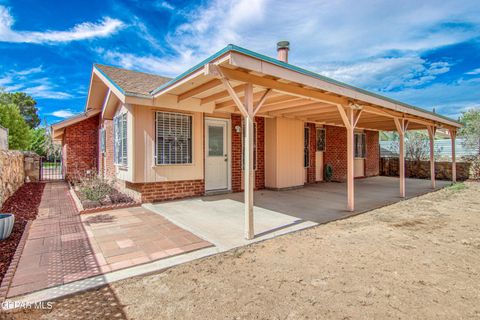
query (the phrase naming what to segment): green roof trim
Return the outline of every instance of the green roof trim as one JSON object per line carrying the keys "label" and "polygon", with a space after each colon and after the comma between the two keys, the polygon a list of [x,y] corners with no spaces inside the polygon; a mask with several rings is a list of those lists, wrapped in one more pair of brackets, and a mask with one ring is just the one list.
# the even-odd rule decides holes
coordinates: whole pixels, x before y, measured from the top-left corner
{"label": "green roof trim", "polygon": [[192,72],[196,71],[217,58],[230,51],[234,51],[249,56],[274,64],[299,73],[309,76],[346,88],[365,94],[372,96],[422,112],[456,123],[460,125],[458,121],[434,112],[402,102],[376,93],[353,86],[336,80],[319,74],[284,62],[250,50],[231,44],[229,45],[178,76],[152,91],[151,94],[153,95],[177,82]]}

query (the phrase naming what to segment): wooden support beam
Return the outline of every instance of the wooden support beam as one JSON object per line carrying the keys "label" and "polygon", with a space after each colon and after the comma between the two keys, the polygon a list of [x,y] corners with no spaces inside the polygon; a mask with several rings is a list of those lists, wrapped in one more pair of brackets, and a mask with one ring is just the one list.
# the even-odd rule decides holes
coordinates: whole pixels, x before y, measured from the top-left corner
{"label": "wooden support beam", "polygon": [[[221,99],[228,97],[229,97],[229,92],[225,90],[211,95],[207,97],[201,99],[200,103],[201,105]],[[242,84],[234,87],[234,91],[237,93],[243,92],[246,85]]]}
{"label": "wooden support beam", "polygon": [[301,97],[305,97],[322,102],[333,104],[345,103],[345,99],[327,94],[321,91],[308,89],[298,86],[284,83],[271,79],[250,74],[242,71],[230,69],[222,67],[218,67],[225,76],[226,78],[239,81],[250,83],[277,91]]}
{"label": "wooden support beam", "polygon": [[451,152],[452,160],[452,182],[455,183],[456,181],[456,158],[455,143],[457,132],[456,128],[453,128],[448,130],[450,135],[451,141],[451,146],[452,154]]}
{"label": "wooden support beam", "polygon": [[212,79],[214,80],[209,81],[190,90],[189,90],[178,96],[178,102],[185,100],[205,91],[212,89],[222,84],[221,80],[217,79]]}
{"label": "wooden support beam", "polygon": [[350,211],[354,211],[354,134],[355,126],[359,119],[361,114],[360,110],[355,110],[348,106],[340,105],[336,105],[347,131],[347,209]]}
{"label": "wooden support beam", "polygon": [[253,113],[254,117],[258,112],[265,102],[269,94],[272,92],[271,89],[266,89],[264,93],[260,99],[255,105]]}
{"label": "wooden support beam", "polygon": [[399,137],[399,167],[400,189],[400,197],[405,198],[405,151],[404,147],[405,137],[404,138],[408,125],[408,120],[401,118],[394,118],[395,123]]}
{"label": "wooden support beam", "polygon": [[245,215],[245,238],[249,240],[254,238],[253,206],[254,186],[255,182],[253,166],[254,159],[253,156],[253,146],[254,124],[253,86],[250,82],[245,86],[244,105],[247,113],[244,117],[245,129],[245,146],[244,150],[245,154],[244,171],[244,193]]}
{"label": "wooden support beam", "polygon": [[436,131],[436,127],[432,126],[428,126],[427,128],[428,132],[430,148],[430,168],[431,182],[431,186],[434,190],[436,186],[435,175],[435,167],[434,148],[434,144]]}

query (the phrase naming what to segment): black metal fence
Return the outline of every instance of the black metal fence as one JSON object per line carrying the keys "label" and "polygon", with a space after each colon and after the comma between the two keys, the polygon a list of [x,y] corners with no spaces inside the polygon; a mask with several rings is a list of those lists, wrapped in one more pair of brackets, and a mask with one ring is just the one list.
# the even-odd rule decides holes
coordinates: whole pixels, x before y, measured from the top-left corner
{"label": "black metal fence", "polygon": [[40,180],[45,181],[57,180],[61,180],[64,178],[63,173],[63,168],[61,158],[61,156],[57,157],[42,157],[40,163]]}

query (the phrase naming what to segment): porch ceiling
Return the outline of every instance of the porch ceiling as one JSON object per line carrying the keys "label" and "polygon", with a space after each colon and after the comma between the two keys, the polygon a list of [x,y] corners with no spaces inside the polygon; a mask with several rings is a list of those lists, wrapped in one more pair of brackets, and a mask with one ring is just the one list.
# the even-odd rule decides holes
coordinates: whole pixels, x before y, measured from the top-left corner
{"label": "porch ceiling", "polygon": [[[281,68],[268,66],[264,61],[261,68],[253,64],[255,61],[238,53],[229,52],[215,61],[205,65],[168,89],[167,93],[177,96],[178,102],[184,102],[192,99],[200,101],[200,106],[213,103],[215,105],[214,112],[233,113],[240,113],[239,109],[216,72],[210,69],[217,68],[227,78],[239,99],[243,100],[246,83],[253,83],[254,105],[259,103],[268,88],[270,92],[256,115],[263,117],[282,117],[296,119],[321,124],[340,126],[345,126],[337,106],[341,105],[345,106],[352,105],[363,110],[356,127],[355,128],[387,131],[396,130],[394,117],[407,118],[410,123],[407,129],[424,129],[428,126],[451,128],[457,127],[453,121],[438,121],[440,117],[416,109],[400,108],[393,110],[377,104],[339,93],[340,88],[329,90],[319,89],[315,81],[311,80],[311,85],[307,85],[304,81],[293,81],[292,77],[282,76]],[[423,112],[426,116],[419,116]]]}

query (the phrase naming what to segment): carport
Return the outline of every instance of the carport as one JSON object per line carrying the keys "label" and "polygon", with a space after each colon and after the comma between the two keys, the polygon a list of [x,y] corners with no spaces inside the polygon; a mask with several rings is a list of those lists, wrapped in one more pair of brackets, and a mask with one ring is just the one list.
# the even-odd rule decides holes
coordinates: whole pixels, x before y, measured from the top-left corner
{"label": "carport", "polygon": [[[207,113],[219,112],[241,114],[245,128],[244,141],[244,172],[243,176],[244,196],[244,232],[246,239],[254,239],[254,197],[259,197],[256,209],[262,201],[261,194],[271,194],[267,191],[254,193],[254,119],[259,116],[268,119],[280,119],[285,122],[291,119],[309,123],[343,127],[346,128],[347,154],[347,179],[341,188],[330,186],[311,188],[326,188],[325,192],[317,192],[309,202],[309,208],[323,207],[326,201],[335,204],[337,212],[341,211],[345,215],[364,210],[363,202],[370,199],[364,197],[365,189],[355,194],[354,184],[359,185],[361,189],[366,187],[368,181],[379,183],[371,186],[377,188],[380,193],[384,192],[381,182],[375,179],[354,183],[354,135],[356,129],[397,131],[400,137],[400,176],[396,181],[398,193],[402,199],[410,194],[406,187],[413,187],[405,180],[404,159],[404,138],[406,130],[427,129],[430,139],[430,150],[431,172],[435,170],[433,147],[435,133],[438,128],[448,131],[452,139],[452,177],[455,182],[455,157],[454,142],[457,128],[462,125],[446,117],[345,84],[304,69],[288,64],[289,42],[280,42],[277,47],[278,51],[278,60],[236,46],[230,45],[189,70],[153,91],[154,98],[152,105],[161,105],[162,101],[173,99],[178,103],[192,102],[192,110],[202,110]],[[278,180],[299,173],[287,166],[281,167],[280,162],[289,152],[287,147],[284,155],[276,151],[272,161],[265,165],[271,173]],[[282,133],[282,128],[272,133],[277,149],[289,143],[288,137],[279,138]],[[436,188],[435,175],[431,174],[430,188]],[[334,199],[328,188],[336,189]],[[298,192],[308,193],[311,187]],[[303,203],[297,203],[297,208]]]}

